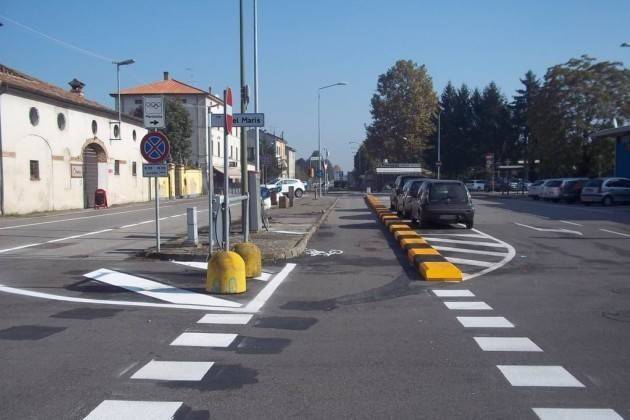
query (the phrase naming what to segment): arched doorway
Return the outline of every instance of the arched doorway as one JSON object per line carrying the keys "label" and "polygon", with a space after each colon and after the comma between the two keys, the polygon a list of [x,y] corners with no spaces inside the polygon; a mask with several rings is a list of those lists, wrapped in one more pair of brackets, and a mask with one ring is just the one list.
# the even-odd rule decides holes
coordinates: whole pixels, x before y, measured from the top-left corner
{"label": "arched doorway", "polygon": [[102,146],[97,143],[89,143],[83,150],[83,174],[84,196],[84,204],[85,208],[90,208],[94,207],[94,193],[99,187],[99,162],[106,163],[107,159],[105,151]]}

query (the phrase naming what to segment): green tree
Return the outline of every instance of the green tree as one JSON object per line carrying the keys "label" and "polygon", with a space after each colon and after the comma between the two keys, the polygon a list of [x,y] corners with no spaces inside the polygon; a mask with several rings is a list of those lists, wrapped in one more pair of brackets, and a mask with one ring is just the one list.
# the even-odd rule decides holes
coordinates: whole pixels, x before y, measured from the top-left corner
{"label": "green tree", "polygon": [[614,118],[621,122],[626,121],[630,118],[630,71],[618,62],[600,61],[585,55],[570,60],[566,63],[549,68],[544,78],[544,85],[534,101],[531,131],[536,143],[534,152],[540,161],[540,169],[543,176],[582,175],[606,175],[612,173],[614,159],[613,154],[614,143],[610,140],[592,141],[591,134],[601,129],[612,127]]}
{"label": "green tree", "polygon": [[372,96],[371,105],[372,123],[367,128],[367,138],[365,144],[371,158],[380,161],[387,159],[391,162],[419,162],[423,163],[425,151],[429,146],[429,139],[435,129],[433,118],[437,110],[437,96],[433,89],[432,81],[424,65],[420,66],[410,60],[399,60],[386,73],[379,76],[376,93]]}
{"label": "green tree", "polygon": [[523,86],[522,88],[517,90],[517,95],[514,96],[511,105],[513,126],[517,136],[517,142],[519,153],[525,162],[525,178],[529,179],[531,163],[531,153],[536,143],[536,139],[531,136],[531,127],[534,116],[533,112],[534,102],[536,98],[540,93],[541,85],[534,73],[530,70],[525,74],[524,78],[519,80]]}
{"label": "green tree", "polygon": [[187,110],[182,103],[173,99],[166,98],[165,112],[166,128],[161,131],[168,136],[171,149],[171,157],[173,163],[186,165],[190,164],[192,148],[191,140],[192,132],[192,122]]}

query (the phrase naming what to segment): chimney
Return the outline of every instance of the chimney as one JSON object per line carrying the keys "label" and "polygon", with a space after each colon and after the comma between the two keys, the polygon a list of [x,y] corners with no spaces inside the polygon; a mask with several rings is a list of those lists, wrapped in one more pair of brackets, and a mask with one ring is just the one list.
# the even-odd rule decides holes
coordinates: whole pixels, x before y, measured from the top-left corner
{"label": "chimney", "polygon": [[169,80],[170,78],[169,72],[168,71],[164,71],[163,74],[163,79],[165,80]]}
{"label": "chimney", "polygon": [[83,89],[85,85],[84,83],[74,78],[73,80],[68,83],[71,87],[71,92],[77,94],[81,96],[84,96]]}
{"label": "chimney", "polygon": [[210,86],[209,85],[208,92],[211,96],[212,94],[212,87]]}

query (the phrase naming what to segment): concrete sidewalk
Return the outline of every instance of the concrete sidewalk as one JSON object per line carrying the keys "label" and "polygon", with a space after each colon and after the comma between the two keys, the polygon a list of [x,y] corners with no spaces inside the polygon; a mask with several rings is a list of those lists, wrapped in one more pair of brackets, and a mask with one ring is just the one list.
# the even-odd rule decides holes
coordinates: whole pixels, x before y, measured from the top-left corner
{"label": "concrete sidewalk", "polygon": [[[250,234],[250,241],[256,244],[261,250],[264,262],[272,262],[297,257],[303,253],[311,236],[326,218],[338,200],[338,196],[325,196],[315,200],[311,194],[305,194],[302,198],[294,200],[294,207],[282,209],[275,207],[267,211],[270,217],[270,226],[269,231],[262,230],[257,233]],[[208,254],[208,227],[204,226],[199,229],[199,247],[185,245],[186,236],[184,235],[161,245],[161,252],[157,253],[155,247],[147,249],[142,256],[150,258],[169,259],[184,261],[206,261]],[[240,220],[233,221],[231,227],[230,244],[232,245],[243,241],[242,229]]]}

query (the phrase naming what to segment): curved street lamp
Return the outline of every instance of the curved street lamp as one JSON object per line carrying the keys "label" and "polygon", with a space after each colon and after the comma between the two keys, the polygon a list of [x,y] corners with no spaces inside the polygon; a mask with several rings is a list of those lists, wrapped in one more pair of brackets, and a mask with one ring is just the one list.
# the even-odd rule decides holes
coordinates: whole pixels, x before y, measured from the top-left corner
{"label": "curved street lamp", "polygon": [[129,65],[136,63],[134,59],[126,59],[128,60],[117,61],[111,62],[116,65],[117,75],[117,85],[118,107],[118,120],[120,137],[122,138],[122,119],[121,121],[122,115],[121,101],[120,84],[120,66]]}

